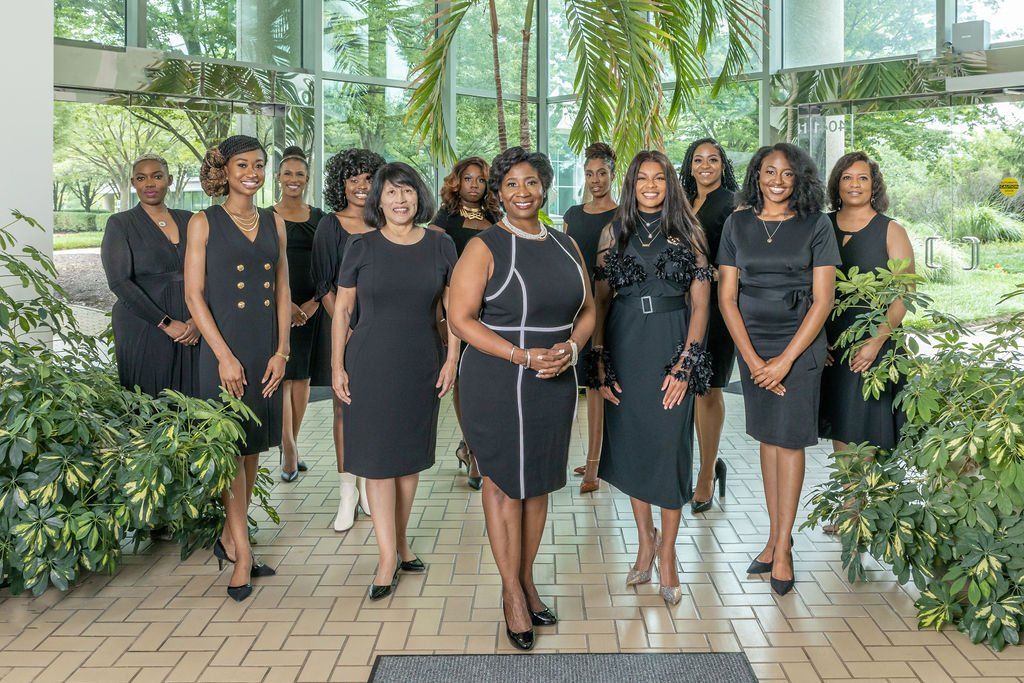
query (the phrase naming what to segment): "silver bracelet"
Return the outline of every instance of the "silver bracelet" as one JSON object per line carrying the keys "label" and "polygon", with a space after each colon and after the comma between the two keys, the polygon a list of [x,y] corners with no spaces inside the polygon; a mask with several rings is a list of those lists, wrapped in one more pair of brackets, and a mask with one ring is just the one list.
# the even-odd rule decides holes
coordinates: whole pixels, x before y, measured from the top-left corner
{"label": "silver bracelet", "polygon": [[531,358],[531,354],[529,349],[524,349],[525,351],[526,357],[525,362],[523,365],[524,368],[528,369],[530,368]]}
{"label": "silver bracelet", "polygon": [[509,358],[509,363],[513,363],[514,361],[513,360],[514,354],[517,349],[517,348],[514,344],[511,348]]}
{"label": "silver bracelet", "polygon": [[579,349],[577,344],[574,340],[570,338],[567,343],[571,346],[571,359],[570,363],[572,366],[576,366],[578,362],[579,356]]}

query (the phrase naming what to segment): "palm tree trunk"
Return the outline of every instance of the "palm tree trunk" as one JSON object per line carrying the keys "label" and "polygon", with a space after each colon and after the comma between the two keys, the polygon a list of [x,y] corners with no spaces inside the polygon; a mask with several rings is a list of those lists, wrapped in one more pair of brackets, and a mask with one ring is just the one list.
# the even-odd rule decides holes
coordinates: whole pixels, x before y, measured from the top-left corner
{"label": "palm tree trunk", "polygon": [[520,74],[519,111],[519,131],[520,145],[528,151],[531,147],[530,132],[528,110],[528,72],[529,58],[535,0],[528,0],[526,5],[524,23],[522,33],[522,54]]}
{"label": "palm tree trunk", "polygon": [[498,36],[499,28],[495,0],[489,0],[489,6],[491,33],[491,42],[495,76],[496,103],[499,151],[504,152],[508,147],[508,139],[504,108],[501,72],[498,50]]}

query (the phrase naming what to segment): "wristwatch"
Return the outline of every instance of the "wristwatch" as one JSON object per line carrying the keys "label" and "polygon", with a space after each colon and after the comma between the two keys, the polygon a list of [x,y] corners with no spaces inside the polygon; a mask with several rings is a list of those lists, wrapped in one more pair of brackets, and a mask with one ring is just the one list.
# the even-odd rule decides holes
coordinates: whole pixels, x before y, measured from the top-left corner
{"label": "wristwatch", "polygon": [[166,329],[173,321],[172,317],[165,315],[160,321],[157,325],[159,329]]}

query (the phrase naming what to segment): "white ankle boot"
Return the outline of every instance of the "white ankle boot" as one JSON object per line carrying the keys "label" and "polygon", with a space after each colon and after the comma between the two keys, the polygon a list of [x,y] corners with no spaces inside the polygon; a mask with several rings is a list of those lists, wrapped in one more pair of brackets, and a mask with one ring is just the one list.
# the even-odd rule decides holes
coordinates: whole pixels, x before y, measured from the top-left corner
{"label": "white ankle boot", "polygon": [[366,489],[366,480],[362,477],[357,477],[357,486],[359,497],[359,505],[366,516],[371,516],[371,511],[369,505]]}
{"label": "white ankle boot", "polygon": [[356,507],[359,500],[359,493],[356,486],[356,476],[349,473],[339,473],[339,506],[337,515],[333,526],[335,531],[342,532],[349,530],[354,524],[357,512]]}

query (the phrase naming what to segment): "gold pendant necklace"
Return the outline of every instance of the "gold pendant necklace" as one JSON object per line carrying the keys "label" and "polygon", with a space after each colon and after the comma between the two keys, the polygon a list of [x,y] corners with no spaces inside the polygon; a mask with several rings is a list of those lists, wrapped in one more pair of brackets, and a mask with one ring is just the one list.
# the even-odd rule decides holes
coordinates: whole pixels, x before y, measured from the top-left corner
{"label": "gold pendant necklace", "polygon": [[647,233],[648,241],[644,242],[643,238],[637,233],[637,238],[642,247],[649,248],[657,238],[660,233],[660,230],[651,231],[651,227],[660,223],[661,217],[659,216],[649,223],[642,218],[639,219],[645,232]]}
{"label": "gold pendant necklace", "polygon": [[462,205],[459,210],[459,214],[465,219],[470,220],[477,220],[484,221],[485,217],[482,208],[478,207],[469,207]]}
{"label": "gold pendant necklace", "polygon": [[259,216],[258,212],[254,210],[252,217],[245,218],[225,209],[225,210],[239,229],[245,232],[251,232],[258,227],[259,220]]}
{"label": "gold pendant necklace", "polygon": [[785,221],[786,219],[779,221],[774,230],[770,232],[769,231],[765,222],[763,218],[758,218],[761,220],[762,224],[767,236],[767,243],[772,243],[775,235],[781,227],[781,226]]}

